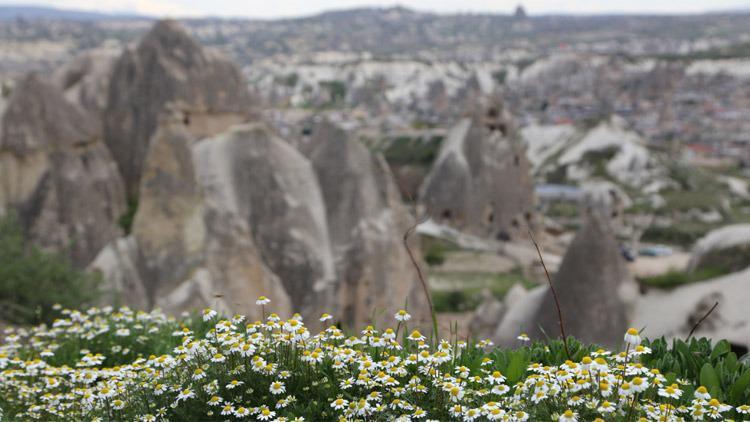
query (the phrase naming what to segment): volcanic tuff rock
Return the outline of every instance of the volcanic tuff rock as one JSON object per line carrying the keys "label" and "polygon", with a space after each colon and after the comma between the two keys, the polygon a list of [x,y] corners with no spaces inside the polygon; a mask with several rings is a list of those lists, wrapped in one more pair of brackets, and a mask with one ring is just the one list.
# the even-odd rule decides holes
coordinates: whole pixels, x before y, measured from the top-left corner
{"label": "volcanic tuff rock", "polygon": [[[215,186],[228,192],[226,199],[248,225],[257,244],[263,260],[281,280],[292,301],[292,305],[305,316],[318,317],[322,310],[334,311],[334,284],[335,272],[324,202],[313,168],[308,160],[284,140],[272,134],[266,126],[261,124],[249,124],[235,127],[217,137],[202,140],[196,147],[196,157],[208,156],[216,157],[215,165],[223,168]],[[212,181],[205,175],[201,175],[200,181]],[[313,309],[319,314],[311,315]]]}
{"label": "volcanic tuff rock", "polygon": [[128,193],[132,195],[137,193],[150,139],[157,129],[158,123],[165,114],[178,115],[193,136],[200,137],[214,135],[234,124],[245,121],[251,102],[243,77],[235,65],[214,53],[204,49],[198,44],[174,21],[161,21],[146,35],[136,49],[126,50],[115,65],[110,83],[104,125],[105,140],[116,160],[125,181]]}
{"label": "volcanic tuff rock", "polygon": [[110,153],[102,141],[94,119],[80,108],[66,100],[61,92],[32,74],[20,81],[16,87],[2,117],[0,137],[0,212],[15,211],[28,237],[39,246],[67,252],[75,265],[87,265],[100,249],[120,233],[116,221],[125,209],[125,195],[122,181]]}
{"label": "volcanic tuff rock", "polygon": [[196,143],[181,122],[161,122],[159,131],[154,135],[144,168],[139,207],[134,222],[132,235],[111,244],[101,252],[91,267],[103,272],[106,279],[121,293],[121,301],[132,306],[160,307],[170,313],[210,306],[227,313],[241,312],[252,318],[260,317],[254,299],[264,294],[274,300],[274,309],[287,314],[292,308],[290,299],[278,278],[264,263],[248,223],[239,212],[237,195],[227,178],[229,156],[209,150],[210,142]]}
{"label": "volcanic tuff rock", "polygon": [[530,226],[534,229],[535,223],[533,181],[530,174],[530,166],[523,148],[517,140],[515,130],[509,116],[500,103],[495,102],[488,105],[483,112],[475,112],[471,118],[465,118],[452,128],[444,142],[434,165],[421,188],[420,198],[431,217],[472,234],[506,240],[524,234]]}
{"label": "volcanic tuff rock", "polygon": [[[408,301],[408,308],[418,321],[426,321],[429,315],[421,285],[402,241],[403,234],[415,223],[402,201],[383,156],[373,154],[362,144],[350,139],[344,131],[325,121],[314,130],[312,145],[316,147],[310,156],[320,184],[325,202],[331,241],[336,261],[338,302],[343,306],[341,314],[342,320],[353,326],[359,326],[372,320],[373,310],[387,312],[383,315],[388,318]],[[418,246],[412,242],[411,247],[416,257],[421,256]]]}
{"label": "volcanic tuff rock", "polygon": [[52,77],[52,83],[64,91],[66,98],[91,113],[100,121],[103,117],[103,112],[107,105],[109,86],[111,76],[114,65],[121,52],[119,49],[105,48],[100,48],[83,52],[55,71]]}
{"label": "volcanic tuff rock", "polygon": [[[747,323],[748,283],[750,279],[750,267],[742,271],[713,279],[674,288],[668,291],[654,289],[639,299],[633,313],[634,317],[633,327],[645,327],[644,334],[652,339],[662,335],[668,338],[685,338],[701,319],[707,317],[700,324],[694,334],[696,338],[707,337],[716,340],[725,339],[734,344],[750,347],[750,324]],[[716,302],[720,303],[713,312],[706,316]]]}
{"label": "volcanic tuff rock", "polygon": [[718,268],[732,272],[742,270],[750,266],[750,224],[735,224],[722,227],[711,231],[697,241],[693,248],[688,268],[692,271],[706,267]]}
{"label": "volcanic tuff rock", "polygon": [[521,130],[521,136],[528,147],[530,158],[533,164],[533,172],[546,178],[569,182],[582,182],[596,177],[610,179],[624,186],[645,189],[654,182],[668,183],[666,168],[645,146],[645,140],[636,132],[628,128],[627,122],[618,116],[612,116],[590,128],[578,128],[567,124],[548,126],[531,125]]}
{"label": "volcanic tuff rock", "polygon": [[[627,307],[621,296],[623,286],[629,279],[628,272],[616,241],[608,223],[595,213],[591,213],[584,220],[582,226],[569,248],[558,271],[554,277],[553,284],[557,293],[567,335],[574,336],[584,342],[596,342],[607,345],[616,345],[622,341],[622,336],[627,326]],[[548,290],[533,321],[529,335],[540,339],[542,335],[537,327],[541,327],[547,335],[557,335],[559,331],[559,324],[552,292]]]}

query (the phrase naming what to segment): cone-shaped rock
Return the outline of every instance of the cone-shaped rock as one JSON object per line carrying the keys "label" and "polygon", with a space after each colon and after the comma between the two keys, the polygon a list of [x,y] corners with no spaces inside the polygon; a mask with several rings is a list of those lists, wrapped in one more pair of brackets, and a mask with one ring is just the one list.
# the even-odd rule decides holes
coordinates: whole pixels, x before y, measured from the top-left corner
{"label": "cone-shaped rock", "polygon": [[462,119],[451,129],[442,146],[431,171],[420,189],[420,199],[433,219],[476,235],[506,240],[526,233],[529,227],[534,228],[534,192],[529,163],[509,116],[503,109],[501,103],[494,101],[469,118]]}
{"label": "cone-shaped rock", "polygon": [[[348,138],[344,131],[325,121],[315,131],[312,142],[314,148],[311,157],[324,196],[337,270],[337,296],[342,305],[341,320],[356,327],[371,321],[374,312],[382,312],[389,321],[395,311],[404,307],[406,301],[410,311],[422,325],[427,320],[429,313],[421,286],[414,268],[402,243],[403,235],[414,222],[406,207],[402,204],[399,192],[389,172],[387,164],[381,156],[372,154],[364,145]],[[413,243],[412,248],[416,257],[421,256],[418,245]]]}
{"label": "cone-shaped rock", "polygon": [[[553,281],[563,315],[564,324],[567,336],[573,336],[584,342],[592,342],[612,346],[620,344],[627,326],[626,306],[621,297],[621,287],[629,277],[621,252],[608,223],[594,212],[585,218],[582,226],[571,244]],[[547,291],[530,329],[541,339],[540,326],[548,336],[555,337],[561,333],[552,291]]]}
{"label": "cone-shaped rock", "polygon": [[201,47],[174,21],[161,21],[146,35],[136,49],[125,51],[116,64],[109,86],[108,103],[105,114],[105,140],[117,162],[130,195],[136,195],[140,182],[140,178],[151,138],[164,114],[178,115],[191,135],[198,137],[213,135],[219,133],[233,124],[244,121],[251,104],[245,81],[237,67],[218,55]]}
{"label": "cone-shaped rock", "polygon": [[75,265],[82,266],[87,265],[101,248],[121,233],[116,222],[125,209],[125,199],[123,184],[112,157],[103,142],[95,120],[80,108],[66,100],[59,90],[32,74],[26,77],[16,86],[2,117],[0,137],[0,210],[15,210],[28,237],[40,246],[67,252]]}
{"label": "cone-shaped rock", "polygon": [[225,199],[248,224],[264,261],[280,278],[296,310],[317,318],[322,311],[334,312],[333,284],[335,275],[323,198],[313,169],[309,161],[284,140],[272,134],[266,126],[261,124],[249,124],[234,127],[227,132],[212,138],[202,140],[197,146],[197,157],[216,157],[216,163],[224,168],[214,180],[202,174],[200,180],[215,184],[216,189],[225,190]]}

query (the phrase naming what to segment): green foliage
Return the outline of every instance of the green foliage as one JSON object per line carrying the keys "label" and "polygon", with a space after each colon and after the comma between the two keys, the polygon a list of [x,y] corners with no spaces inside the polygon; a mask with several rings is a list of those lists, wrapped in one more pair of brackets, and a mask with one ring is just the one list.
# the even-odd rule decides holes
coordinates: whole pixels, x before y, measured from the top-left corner
{"label": "green foliage", "polygon": [[[687,342],[677,339],[673,340],[671,349],[663,337],[650,342],[645,340],[644,344],[652,349],[652,353],[642,357],[642,363],[647,366],[658,369],[668,377],[675,377],[698,381],[702,385],[708,389],[710,394],[721,401],[734,405],[746,404],[750,397],[750,366],[739,361],[737,355],[732,351],[729,343],[725,340],[712,344],[711,340],[704,338],[699,339],[693,338]],[[692,395],[693,391],[685,391],[685,394]]]}
{"label": "green foliage", "polygon": [[685,284],[702,281],[721,276],[728,273],[725,269],[716,267],[704,267],[692,272],[672,270],[664,274],[640,279],[641,282],[649,286],[661,288],[671,288],[680,286]]}
{"label": "green foliage", "polygon": [[524,287],[530,287],[535,284],[525,279],[522,274],[516,271],[509,273],[459,272],[450,272],[440,271],[432,274],[449,279],[455,280],[461,287],[442,290],[433,288],[432,297],[436,312],[462,312],[474,310],[479,306],[483,299],[483,290],[488,289],[496,299],[503,299],[512,286],[520,282]]}
{"label": "green foliage", "polygon": [[137,212],[139,202],[137,195],[132,197],[128,198],[126,211],[120,216],[118,220],[118,224],[126,235],[131,233],[132,226],[136,212]]}
{"label": "green foliage", "polygon": [[662,194],[666,202],[665,207],[659,209],[658,213],[677,212],[687,212],[691,210],[711,211],[717,209],[721,206],[723,196],[720,191],[711,190],[705,191],[691,191],[674,190],[667,191]]}
{"label": "green foliage", "polygon": [[611,159],[616,155],[620,148],[614,146],[598,150],[591,150],[586,152],[581,159],[582,162],[587,163],[593,168],[592,175],[605,178],[609,176],[606,166]]}
{"label": "green foliage", "polygon": [[492,73],[492,77],[498,85],[502,85],[505,83],[507,76],[507,71],[506,69],[502,69]]}
{"label": "green foliage", "polygon": [[525,58],[519,60],[515,63],[518,69],[518,72],[522,74],[523,70],[532,65],[536,60],[531,58]]}
{"label": "green foliage", "polygon": [[724,274],[740,271],[750,266],[750,245],[739,245],[731,248],[727,248],[711,252],[702,257],[699,266],[698,270],[713,269],[718,269]]}
{"label": "green foliage", "polygon": [[89,303],[99,295],[97,289],[100,280],[98,276],[82,272],[73,268],[66,258],[58,254],[43,251],[27,242],[22,230],[15,217],[8,216],[0,219],[0,319],[8,322],[20,324],[49,323],[56,315],[55,304],[73,308]]}
{"label": "green foliage", "polygon": [[461,290],[455,291],[432,291],[432,300],[435,311],[439,313],[454,312],[464,312],[474,310],[481,302],[481,294],[477,294],[476,292],[469,292]]}
{"label": "green foliage", "polygon": [[675,212],[685,212],[695,209],[708,211],[721,208],[723,200],[728,196],[726,185],[720,182],[716,175],[702,169],[673,162],[665,162],[670,177],[679,184],[679,188],[668,190],[662,193],[667,205],[657,211],[662,214],[667,214]]}
{"label": "green foliage", "polygon": [[389,163],[402,165],[413,164],[424,166],[430,166],[437,156],[443,138],[439,136],[435,136],[428,139],[424,139],[420,137],[415,138],[407,137],[398,137],[385,144],[387,145],[382,151],[384,156]]}
{"label": "green foliage", "polygon": [[641,240],[645,242],[658,243],[663,243],[687,247],[691,247],[695,242],[717,226],[695,221],[680,221],[679,223],[668,226],[652,226],[645,230]]}
{"label": "green foliage", "polygon": [[299,79],[299,75],[296,73],[290,73],[290,74],[280,77],[280,76],[275,78],[275,82],[282,85],[289,87],[293,87],[296,86]]}
{"label": "green foliage", "polygon": [[426,263],[430,266],[438,266],[444,263],[446,258],[446,253],[449,249],[443,243],[433,242],[424,248],[424,259]]}
{"label": "green foliage", "polygon": [[[293,341],[272,317],[266,324],[244,322],[241,317],[221,321],[217,316],[172,318],[158,312],[147,313],[122,310],[63,311],[63,319],[57,327],[36,327],[32,333],[19,329],[13,339],[0,340],[0,357],[9,368],[0,386],[0,407],[8,420],[139,420],[146,414],[160,414],[171,420],[224,420],[236,418],[219,414],[223,406],[264,406],[283,417],[305,416],[306,420],[337,420],[348,408],[334,409],[332,403],[339,398],[359,405],[369,396],[387,405],[405,400],[435,420],[463,420],[450,412],[457,402],[468,409],[492,402],[505,409],[524,410],[531,420],[558,420],[573,394],[579,394],[595,406],[582,405],[575,408],[580,420],[592,420],[603,413],[595,408],[602,400],[597,387],[571,392],[563,388],[551,393],[555,395],[539,402],[531,400],[534,385],[541,380],[545,387],[559,382],[548,375],[561,372],[584,381],[591,379],[582,370],[583,358],[601,356],[605,372],[618,377],[619,371],[643,370],[651,386],[632,400],[619,400],[616,387],[610,399],[619,408],[611,420],[638,420],[645,415],[644,405],[668,403],[678,406],[691,406],[695,390],[702,385],[720,402],[739,407],[750,399],[750,368],[736,357],[726,340],[713,344],[707,339],[645,341],[637,357],[631,352],[624,365],[620,356],[570,338],[528,343],[520,340],[514,348],[489,348],[488,342],[461,342],[455,334],[438,345],[421,345],[407,338],[407,327],[399,323],[394,334],[403,329],[403,344],[390,346],[370,344],[382,331],[370,327],[354,339],[334,327],[301,341]],[[388,405],[366,417],[368,421],[392,420],[403,410]],[[657,393],[659,387],[675,383],[683,395],[678,399],[662,399]],[[37,360],[46,362],[44,377],[24,363]],[[441,362],[421,361],[417,354],[438,357],[437,350],[448,358]],[[382,384],[352,385],[358,378],[371,380],[383,376]],[[724,418],[742,419],[738,412],[732,409],[722,412]],[[105,394],[105,389],[114,396],[85,401],[84,397]],[[269,387],[279,381],[286,391],[276,394]],[[507,388],[505,393],[493,393],[488,390],[499,384]],[[221,406],[210,406],[212,395],[221,400]],[[87,374],[97,374],[92,383],[82,381]],[[490,382],[489,375],[506,377],[503,381]],[[657,373],[663,375],[666,382],[656,385]],[[50,394],[58,395],[60,402],[49,402]],[[464,396],[450,397],[453,391],[465,392]],[[242,383],[240,388],[229,388],[233,381]],[[189,398],[179,399],[184,390],[190,394]],[[367,364],[378,364],[369,370],[361,369]],[[73,321],[81,325],[72,332]],[[285,328],[292,320],[280,321]],[[632,418],[621,417],[633,410]],[[86,359],[100,359],[94,364]]]}
{"label": "green foliage", "polygon": [[580,208],[578,204],[567,202],[554,202],[549,205],[545,213],[545,215],[552,217],[573,218],[577,218],[580,214]]}
{"label": "green foliage", "polygon": [[346,97],[346,86],[344,82],[336,80],[330,81],[322,81],[319,83],[322,88],[327,90],[329,94],[331,104],[335,105],[343,103]]}

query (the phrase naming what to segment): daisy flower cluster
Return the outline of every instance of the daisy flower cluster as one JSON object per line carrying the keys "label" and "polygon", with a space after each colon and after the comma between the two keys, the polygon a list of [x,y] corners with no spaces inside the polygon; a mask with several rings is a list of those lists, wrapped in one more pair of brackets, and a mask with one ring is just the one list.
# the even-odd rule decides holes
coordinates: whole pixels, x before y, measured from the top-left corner
{"label": "daisy flower cluster", "polygon": [[[618,353],[602,350],[552,366],[523,361],[521,368],[500,358],[488,340],[476,343],[431,339],[409,325],[410,316],[405,309],[394,314],[395,327],[379,329],[369,325],[353,336],[336,327],[330,314],[320,316],[324,329],[313,335],[298,314],[286,319],[270,312],[263,321],[248,322],[240,315],[225,319],[209,308],[196,318],[175,319],[158,312],[135,312],[129,309],[94,308],[85,312],[68,310],[51,326],[7,330],[0,350],[0,414],[23,420],[252,420],[267,421],[346,420],[378,421],[382,420],[533,421],[645,420],[664,421],[750,419],[750,406],[730,406],[713,397],[706,388],[683,379],[672,382],[656,369],[643,366],[641,357],[651,352],[634,329],[625,334],[626,351]],[[258,307],[269,304],[268,298],[259,298]]]}

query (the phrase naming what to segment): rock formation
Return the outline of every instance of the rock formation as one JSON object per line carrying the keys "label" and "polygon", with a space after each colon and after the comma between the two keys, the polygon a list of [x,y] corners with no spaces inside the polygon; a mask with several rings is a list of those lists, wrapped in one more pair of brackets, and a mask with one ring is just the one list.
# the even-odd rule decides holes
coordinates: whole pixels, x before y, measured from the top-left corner
{"label": "rock formation", "polygon": [[[396,310],[404,307],[406,303],[417,320],[426,321],[429,315],[421,285],[408,255],[402,243],[402,236],[415,222],[401,201],[399,192],[389,172],[387,164],[381,156],[373,154],[361,143],[349,139],[344,131],[325,121],[314,132],[312,143],[315,147],[311,159],[319,180],[325,202],[332,246],[336,260],[338,301],[342,306],[341,319],[352,326],[359,326],[372,320],[373,312],[385,311],[385,319],[389,319]],[[412,244],[412,249],[416,257],[420,256],[418,245]]]}
{"label": "rock formation", "polygon": [[181,121],[160,122],[160,129],[153,137],[143,172],[139,208],[134,221],[132,235],[111,244],[101,252],[91,268],[99,270],[120,294],[120,300],[132,306],[159,307],[170,313],[210,306],[227,313],[241,312],[252,318],[261,317],[253,300],[263,294],[274,300],[274,309],[285,315],[292,311],[292,303],[276,274],[264,263],[248,222],[239,212],[237,192],[226,176],[232,173],[230,156],[208,150],[213,144],[209,142],[196,143]]}
{"label": "rock formation", "polygon": [[32,73],[17,84],[2,117],[0,140],[0,211],[15,211],[29,239],[41,247],[67,252],[75,266],[83,266],[89,263],[100,249],[121,233],[116,222],[125,209],[125,197],[123,184],[112,157],[103,142],[95,120],[83,110],[66,100],[61,92]]}
{"label": "rock formation", "polygon": [[743,271],[712,279],[679,287],[668,291],[655,289],[639,299],[633,312],[634,318],[632,325],[636,327],[645,327],[644,334],[650,338],[665,336],[669,338],[685,338],[696,324],[705,316],[715,303],[720,302],[717,307],[700,325],[694,334],[696,338],[707,337],[715,340],[726,339],[733,344],[750,348],[750,324],[747,323],[748,283],[750,279],[750,268]]}
{"label": "rock formation", "polygon": [[63,90],[67,99],[76,104],[96,117],[100,123],[103,118],[103,113],[107,105],[110,79],[115,62],[121,53],[120,49],[104,48],[85,51],[55,71],[52,76],[52,83],[57,87]]}
{"label": "rock formation", "polygon": [[588,212],[596,213],[602,221],[608,221],[611,226],[616,232],[621,229],[624,223],[625,210],[632,205],[632,201],[624,190],[619,186],[609,181],[603,180],[593,180],[582,183],[581,189],[583,194],[582,201],[583,208]]}
{"label": "rock formation", "polygon": [[[594,213],[584,218],[582,226],[569,248],[558,271],[553,278],[553,284],[557,293],[567,335],[573,336],[585,342],[594,342],[606,345],[618,345],[622,340],[622,336],[627,327],[627,308],[622,296],[623,285],[629,278],[622,255],[608,223]],[[541,338],[538,326],[548,335],[553,337],[559,335],[559,324],[552,292],[548,291],[542,301],[531,326],[529,333],[532,337]]]}
{"label": "rock formation", "polygon": [[[510,347],[519,344],[517,337],[522,333],[526,333],[530,334],[538,328],[532,324],[549,290],[547,286],[541,285],[527,291],[522,285],[516,284],[509,290],[504,299],[503,303],[505,308],[501,317],[497,319],[498,323],[495,330],[492,338],[495,344],[504,347]],[[558,327],[556,330],[548,334],[553,337],[560,332]]]}
{"label": "rock formation", "polygon": [[215,163],[199,167],[209,169],[215,166],[223,168],[218,176],[212,177],[204,172],[200,174],[200,180],[230,193],[223,200],[231,204],[237,214],[246,222],[259,249],[263,260],[281,280],[292,301],[292,305],[305,316],[314,309],[318,314],[323,311],[334,312],[333,287],[335,272],[322,193],[310,162],[285,141],[271,133],[263,124],[251,124],[236,127],[216,137],[203,140],[196,146],[196,158],[203,165],[203,157],[214,157]]}
{"label": "rock formation", "polygon": [[693,248],[688,268],[691,271],[707,268],[717,269],[728,272],[735,272],[750,267],[750,224],[737,224],[726,226],[713,230],[697,241]]}
{"label": "rock formation", "polygon": [[475,112],[471,118],[465,118],[452,128],[444,142],[434,165],[421,188],[420,198],[432,218],[475,235],[505,240],[524,235],[529,227],[535,229],[534,196],[533,181],[530,174],[530,166],[509,116],[500,103],[494,101],[481,112]]}
{"label": "rock formation", "polygon": [[234,124],[245,121],[251,102],[245,82],[238,68],[220,56],[201,47],[174,21],[161,21],[146,35],[136,49],[126,50],[115,65],[110,83],[104,125],[105,140],[117,162],[124,179],[129,195],[135,196],[140,184],[140,179],[150,140],[164,114],[170,114],[178,116],[192,135],[198,137],[214,135]]}

